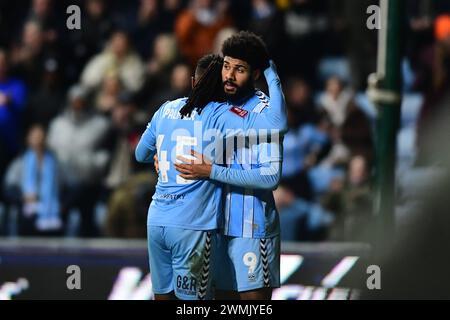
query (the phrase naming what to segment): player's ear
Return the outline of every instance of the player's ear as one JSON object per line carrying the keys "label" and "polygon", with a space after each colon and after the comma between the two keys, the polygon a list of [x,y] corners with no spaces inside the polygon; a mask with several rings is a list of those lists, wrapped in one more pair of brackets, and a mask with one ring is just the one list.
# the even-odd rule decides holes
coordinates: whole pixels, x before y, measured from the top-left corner
{"label": "player's ear", "polygon": [[193,76],[191,76],[191,88],[194,88],[195,84],[195,77]]}
{"label": "player's ear", "polygon": [[254,81],[258,80],[261,74],[260,69],[256,69],[252,72],[252,76]]}

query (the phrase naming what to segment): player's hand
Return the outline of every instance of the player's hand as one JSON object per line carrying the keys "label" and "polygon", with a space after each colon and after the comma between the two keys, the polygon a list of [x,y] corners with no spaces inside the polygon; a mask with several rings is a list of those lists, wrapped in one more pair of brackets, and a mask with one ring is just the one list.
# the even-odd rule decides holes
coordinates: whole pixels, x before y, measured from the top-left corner
{"label": "player's hand", "polygon": [[153,158],[154,160],[154,165],[156,173],[159,174],[159,161],[157,155],[155,154]]}
{"label": "player's hand", "polygon": [[273,60],[269,59],[266,68],[264,71],[265,73],[270,71],[276,74],[278,74],[277,68],[276,65]]}
{"label": "player's hand", "polygon": [[264,71],[264,75],[268,84],[270,85],[271,81],[275,81],[279,83],[280,83],[280,80],[278,75],[276,66],[273,60],[271,60],[269,61],[269,65]]}
{"label": "player's hand", "polygon": [[174,165],[176,170],[180,172],[180,177],[188,180],[192,180],[205,179],[209,178],[212,169],[212,165],[210,160],[205,157],[201,154],[191,149],[191,154],[195,159],[189,159],[182,156],[179,156],[176,158],[184,163],[179,164],[177,163]]}

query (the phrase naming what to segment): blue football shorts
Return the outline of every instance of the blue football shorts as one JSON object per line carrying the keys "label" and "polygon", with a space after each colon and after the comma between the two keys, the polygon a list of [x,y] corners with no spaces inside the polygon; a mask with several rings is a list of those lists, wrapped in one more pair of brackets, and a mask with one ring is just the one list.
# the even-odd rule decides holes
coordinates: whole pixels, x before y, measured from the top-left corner
{"label": "blue football shorts", "polygon": [[171,227],[148,226],[148,241],[149,261],[153,292],[156,294],[166,294],[174,291],[177,298],[184,300],[203,300],[212,298],[211,286],[212,282],[212,276],[210,273],[216,238],[216,231],[203,231],[193,230]]}
{"label": "blue football shorts", "polygon": [[244,238],[234,237],[217,234],[217,240],[216,259],[214,271],[214,281],[216,289],[221,290],[229,290],[241,292],[259,289],[267,287],[272,288],[276,288],[280,286],[280,235],[264,239]]}

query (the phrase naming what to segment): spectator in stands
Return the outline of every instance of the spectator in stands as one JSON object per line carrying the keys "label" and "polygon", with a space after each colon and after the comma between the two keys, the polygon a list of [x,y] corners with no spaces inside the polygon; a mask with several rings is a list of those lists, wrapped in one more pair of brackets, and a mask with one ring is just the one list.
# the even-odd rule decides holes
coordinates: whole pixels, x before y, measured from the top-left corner
{"label": "spectator in stands", "polygon": [[341,8],[345,27],[343,31],[343,39],[345,46],[344,50],[349,60],[351,76],[350,75],[351,87],[358,91],[363,91],[367,86],[367,82],[368,76],[376,70],[377,50],[378,32],[377,32],[366,27],[366,22],[368,17],[367,12],[367,8],[372,5],[378,5],[379,3],[373,0],[362,0],[358,1],[344,0],[340,2],[331,1],[335,6]]}
{"label": "spectator in stands", "polygon": [[371,167],[374,159],[373,129],[366,115],[356,104],[352,103],[348,109],[346,118],[341,128],[341,135],[343,144],[347,147],[352,158],[354,155],[361,155],[368,161],[369,167]]}
{"label": "spectator in stands", "polygon": [[119,96],[122,91],[122,85],[118,76],[115,71],[111,71],[104,77],[101,89],[95,99],[95,109],[101,113],[105,114],[109,114],[113,109],[117,105]]}
{"label": "spectator in stands", "polygon": [[227,13],[229,2],[228,0],[213,1],[209,0],[191,0],[188,8],[181,12],[177,18],[175,26],[175,32],[181,52],[193,67],[199,58],[213,50],[214,39],[220,30],[231,25],[231,20]]}
{"label": "spectator in stands", "polygon": [[175,65],[171,73],[170,87],[155,95],[154,99],[151,103],[151,107],[158,107],[164,102],[188,95],[191,88],[191,80],[192,72],[190,66],[186,64],[180,63]]}
{"label": "spectator in stands", "polygon": [[156,39],[152,55],[149,60],[147,66],[147,72],[149,76],[155,76],[153,75],[161,76],[172,68],[175,60],[177,59],[177,49],[176,39],[170,34],[160,34]]}
{"label": "spectator in stands", "polygon": [[329,116],[334,126],[334,133],[335,137],[334,141],[336,144],[341,143],[347,148],[351,155],[362,154],[371,162],[373,157],[372,129],[369,120],[362,110],[355,104],[354,95],[352,89],[345,87],[341,80],[337,77],[333,76],[327,80],[326,89],[325,93],[320,97],[320,106]]}
{"label": "spectator in stands", "polygon": [[192,84],[191,78],[192,74],[191,68],[186,64],[180,63],[174,67],[171,77],[171,85],[170,92],[171,96],[170,99],[173,99],[174,97],[187,96],[191,88]]}
{"label": "spectator in stands", "polygon": [[326,239],[328,233],[328,229],[334,220],[333,214],[325,210],[319,205],[305,200],[299,197],[294,192],[291,187],[292,183],[283,180],[279,187],[274,192],[274,198],[277,209],[280,213],[281,237],[282,241],[321,241]]}
{"label": "spectator in stands", "polygon": [[60,215],[60,181],[57,160],[53,153],[46,148],[45,141],[45,129],[40,125],[34,124],[29,131],[27,139],[27,149],[23,155],[18,158],[10,165],[5,182],[8,199],[9,203],[16,204],[20,207],[18,221],[18,231],[19,235],[28,236],[46,236],[61,235],[62,227],[62,221]]}
{"label": "spectator in stands", "polygon": [[228,27],[221,29],[218,33],[214,41],[213,49],[213,53],[216,54],[221,54],[222,46],[224,41],[232,36],[238,32],[237,28],[231,27]]}
{"label": "spectator in stands", "polygon": [[317,198],[344,183],[343,182],[346,170],[349,160],[356,155],[360,155],[364,157],[367,166],[372,167],[374,153],[373,149],[372,130],[371,126],[365,114],[352,102],[347,108],[346,114],[344,115],[345,119],[341,126],[329,126],[327,131],[328,135],[331,139],[331,147],[326,154],[322,154],[323,158],[320,158],[313,162],[316,166],[311,168],[308,174]]}
{"label": "spectator in stands", "polygon": [[298,181],[292,185],[292,189],[302,198],[306,200],[313,200],[313,194],[312,187],[307,172],[309,167],[315,165],[310,161],[315,159],[325,151],[328,147],[329,141],[327,129],[329,125],[329,120],[323,115],[320,120],[313,101],[310,86],[306,81],[299,77],[293,77],[288,80],[286,95],[289,130],[285,136],[283,144],[283,178]]}
{"label": "spectator in stands", "polygon": [[41,25],[34,21],[29,21],[24,25],[21,43],[13,48],[11,55],[11,61],[15,72],[23,78],[30,91],[36,90],[39,85],[43,75],[45,62],[48,57],[48,47],[45,46],[44,35]]}
{"label": "spectator in stands", "polygon": [[304,169],[315,165],[318,161],[318,157],[325,151],[329,144],[330,122],[327,116],[324,113],[317,125],[313,124],[305,124],[297,128],[291,128],[285,136],[284,142],[283,173],[283,177],[291,177]]}
{"label": "spectator in stands", "polygon": [[336,217],[331,237],[335,240],[340,241],[362,241],[361,235],[360,231],[366,228],[371,220],[372,210],[372,192],[370,174],[368,163],[364,157],[360,155],[356,155],[350,161],[346,179],[344,183],[339,180],[333,182],[329,192],[323,197],[321,202],[324,207],[335,213]]}
{"label": "spectator in stands", "polygon": [[338,127],[341,127],[346,119],[348,111],[349,105],[353,103],[354,95],[353,91],[349,88],[345,88],[341,80],[337,76],[333,76],[327,80],[326,85],[325,93],[321,96],[320,101],[320,105],[328,114],[333,124]]}
{"label": "spectator in stands", "polygon": [[28,137],[28,149],[25,153],[22,159],[22,177],[21,190],[24,204],[22,212],[23,221],[19,223],[20,233],[24,235],[59,235],[62,228],[62,222],[60,216],[59,181],[57,159],[53,154],[46,149],[45,142],[45,132],[43,127],[39,125],[35,125],[30,130]]}
{"label": "spectator in stands", "polygon": [[431,78],[432,74],[428,71],[433,59],[433,49],[435,41],[434,32],[434,18],[439,15],[438,2],[436,1],[411,0],[408,4],[407,9],[408,26],[407,41],[405,41],[406,47],[406,54],[416,75],[413,89],[422,91],[428,87],[432,83]]}
{"label": "spectator in stands", "polygon": [[136,120],[136,106],[132,96],[126,92],[122,92],[118,97],[117,102],[111,111],[112,127],[112,131],[109,140],[113,142],[110,165],[106,179],[106,187],[108,191],[114,190],[125,183],[134,172],[136,162],[134,160],[134,151],[142,131]]}
{"label": "spectator in stands", "polygon": [[17,14],[17,10],[14,10],[14,5],[9,2],[2,1],[0,4],[0,47],[5,47],[10,44],[10,40],[16,35],[10,30],[14,30],[15,25],[11,24],[15,19],[15,15]]}
{"label": "spectator in stands", "polygon": [[330,134],[329,134],[331,142],[331,147],[329,151],[324,158],[320,161],[319,165],[322,165],[330,167],[337,166],[346,166],[350,159],[350,151],[346,145],[342,141],[341,133],[341,129],[333,126],[330,130]]}
{"label": "spectator in stands", "polygon": [[146,65],[146,81],[145,86],[141,93],[143,104],[151,107],[150,114],[157,110],[153,110],[154,106],[152,105],[151,100],[156,94],[162,90],[165,90],[170,83],[170,78],[172,70],[178,58],[178,51],[175,37],[170,34],[159,34],[155,40],[153,52]]}
{"label": "spectator in stands", "polygon": [[281,25],[280,15],[278,14],[277,9],[273,1],[267,0],[251,0],[251,11],[248,23],[248,29],[253,32],[261,36],[265,42],[268,48],[269,52],[276,54],[276,50],[280,40],[280,35],[282,26]]}
{"label": "spectator in stands", "polygon": [[287,105],[291,114],[291,120],[290,127],[292,128],[300,126],[304,124],[308,124],[315,123],[318,119],[318,115],[315,104],[313,99],[311,87],[309,83],[302,78],[297,76],[292,76],[287,80],[286,85],[286,99]]}
{"label": "spectator in stands", "polygon": [[0,49],[0,181],[2,181],[5,169],[12,158],[16,155],[19,150],[21,119],[22,112],[25,104],[26,94],[26,88],[23,82],[18,79],[10,77],[9,72],[10,66],[9,57],[5,50]]}
{"label": "spectator in stands", "polygon": [[108,203],[108,208],[105,226],[105,236],[117,238],[146,238],[146,224],[148,208],[151,202],[151,198],[155,191],[155,187],[157,180],[157,176],[151,172],[144,172],[132,176],[127,182],[116,189],[112,195]]}
{"label": "spectator in stands", "polygon": [[180,11],[182,10],[183,2],[182,0],[163,0],[162,3],[162,13],[163,17],[162,21],[163,27],[162,25],[163,30],[166,30],[170,32],[173,32],[176,19]]}
{"label": "spectator in stands", "polygon": [[157,0],[140,0],[138,9],[136,13],[135,24],[133,27],[132,36],[136,49],[142,58],[147,58],[153,46],[153,42],[159,33],[170,31],[162,29],[162,21],[164,18],[159,4]]}
{"label": "spectator in stands", "polygon": [[51,0],[33,0],[32,5],[28,14],[27,21],[31,21],[35,22],[40,25],[42,29],[45,42],[49,44],[54,44],[58,39],[58,34],[57,17],[54,11],[54,2]]}
{"label": "spectator in stands", "polygon": [[422,164],[426,163],[429,147],[425,135],[428,119],[432,119],[433,115],[447,109],[450,102],[450,15],[446,14],[438,17],[435,23],[435,35],[436,41],[433,48],[433,53],[434,57],[428,61],[428,66],[429,80],[428,85],[425,89],[425,100],[420,115],[418,131],[418,138],[419,156],[418,163]]}
{"label": "spectator in stands", "polygon": [[[315,88],[317,84],[317,76],[316,69],[317,63],[323,54],[323,40],[326,35],[327,29],[329,22],[327,16],[327,6],[321,2],[309,0],[292,0],[287,8],[281,14],[280,28],[281,32],[276,32],[278,39],[278,56],[280,71],[289,74],[302,74]],[[295,64],[291,63],[293,61],[297,62]]]}
{"label": "spectator in stands", "polygon": [[82,85],[91,90],[98,90],[107,74],[112,71],[117,72],[119,78],[123,84],[124,88],[129,91],[136,92],[141,88],[144,82],[145,71],[144,70],[144,65],[140,58],[132,49],[128,35],[123,31],[116,31],[111,37],[110,42],[103,52],[93,57],[84,69],[81,76],[81,81]]}
{"label": "spectator in stands", "polygon": [[64,201],[64,209],[66,215],[70,208],[79,208],[81,215],[81,236],[96,236],[97,232],[93,212],[110,155],[106,148],[106,138],[109,127],[109,123],[104,117],[94,114],[92,110],[87,108],[86,102],[87,90],[80,86],[73,86],[68,93],[69,106],[66,111],[51,122],[48,137],[48,145],[56,154],[66,181],[67,197]]}
{"label": "spectator in stands", "polygon": [[104,49],[110,36],[114,29],[116,23],[106,5],[104,0],[88,0],[83,3],[82,14],[82,28],[79,30],[69,30],[65,32],[65,50],[71,62],[68,66],[68,74],[73,81],[78,81],[80,74],[84,67],[91,57],[100,52]]}
{"label": "spectator in stands", "polygon": [[53,59],[50,59],[45,62],[43,77],[40,82],[38,89],[30,94],[28,101],[26,112],[24,116],[24,120],[26,128],[35,123],[40,123],[46,128],[47,128],[51,120],[55,118],[61,111],[64,102],[64,98],[62,80],[62,69],[59,62]]}

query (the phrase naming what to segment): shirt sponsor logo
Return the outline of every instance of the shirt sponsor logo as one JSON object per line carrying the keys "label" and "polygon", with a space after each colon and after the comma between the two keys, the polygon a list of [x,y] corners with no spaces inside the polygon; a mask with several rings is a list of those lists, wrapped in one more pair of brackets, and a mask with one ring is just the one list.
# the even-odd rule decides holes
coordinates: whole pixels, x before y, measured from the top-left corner
{"label": "shirt sponsor logo", "polygon": [[185,194],[163,194],[156,196],[160,199],[175,200],[183,200],[185,198]]}
{"label": "shirt sponsor logo", "polygon": [[197,291],[197,282],[195,278],[187,276],[183,276],[178,275],[176,281],[176,283],[177,291],[184,294],[189,295],[196,295]]}
{"label": "shirt sponsor logo", "polygon": [[231,107],[230,111],[234,113],[243,118],[248,114],[248,111],[245,110],[241,108],[234,106],[232,107]]}

